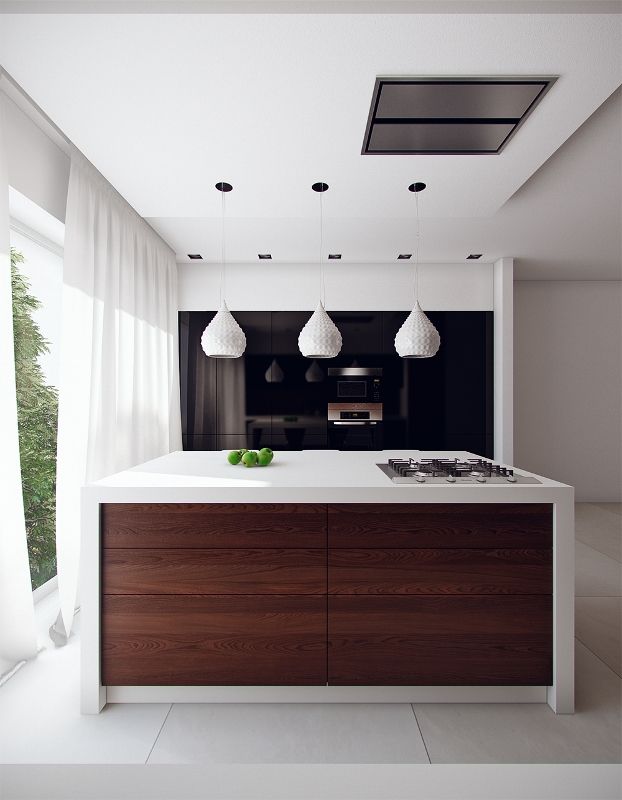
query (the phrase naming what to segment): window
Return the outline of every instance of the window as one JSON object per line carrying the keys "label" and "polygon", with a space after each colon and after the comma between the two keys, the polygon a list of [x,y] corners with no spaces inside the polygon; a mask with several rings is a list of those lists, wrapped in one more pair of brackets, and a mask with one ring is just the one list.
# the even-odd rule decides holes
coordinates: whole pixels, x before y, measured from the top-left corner
{"label": "window", "polygon": [[32,588],[36,589],[56,575],[55,522],[56,447],[62,283],[62,245],[63,225],[23,196],[11,189],[10,196],[11,220],[11,266],[17,398],[22,485]]}

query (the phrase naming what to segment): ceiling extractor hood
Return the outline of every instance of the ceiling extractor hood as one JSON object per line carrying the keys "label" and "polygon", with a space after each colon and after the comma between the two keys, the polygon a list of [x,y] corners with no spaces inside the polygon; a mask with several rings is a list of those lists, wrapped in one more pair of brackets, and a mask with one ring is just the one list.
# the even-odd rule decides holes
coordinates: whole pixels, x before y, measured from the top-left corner
{"label": "ceiling extractor hood", "polygon": [[378,77],[375,83],[363,145],[362,154],[394,155],[423,154],[499,154],[556,80],[555,76],[529,76],[505,77]]}

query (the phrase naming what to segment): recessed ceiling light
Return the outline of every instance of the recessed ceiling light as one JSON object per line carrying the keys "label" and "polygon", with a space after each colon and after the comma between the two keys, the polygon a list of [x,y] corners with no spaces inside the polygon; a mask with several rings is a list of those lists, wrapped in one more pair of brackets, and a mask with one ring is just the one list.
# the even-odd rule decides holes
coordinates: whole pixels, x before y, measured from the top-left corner
{"label": "recessed ceiling light", "polygon": [[201,254],[188,254],[188,258],[192,260],[202,260],[202,258],[203,258]]}
{"label": "recessed ceiling light", "polygon": [[338,260],[342,258],[341,254],[329,254],[328,257],[329,260]]}
{"label": "recessed ceiling light", "polygon": [[470,254],[467,256],[467,260],[476,260],[482,257],[483,254],[479,253],[480,254]]}
{"label": "recessed ceiling light", "polygon": [[261,260],[268,260],[272,259],[272,255],[268,253],[263,253],[265,254],[258,254],[258,258]]}
{"label": "recessed ceiling light", "polygon": [[399,254],[397,258],[399,259],[397,260],[407,260],[411,258],[412,256],[412,254],[408,253],[406,254]]}
{"label": "recessed ceiling light", "polygon": [[501,152],[518,128],[531,113],[557,78],[553,76],[398,77],[377,77],[374,87],[361,154],[496,154]]}

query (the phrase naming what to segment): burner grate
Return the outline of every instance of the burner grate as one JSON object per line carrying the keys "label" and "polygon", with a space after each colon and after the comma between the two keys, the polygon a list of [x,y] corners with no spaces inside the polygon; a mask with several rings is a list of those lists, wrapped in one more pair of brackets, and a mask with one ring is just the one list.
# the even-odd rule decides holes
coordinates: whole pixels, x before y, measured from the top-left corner
{"label": "burner grate", "polygon": [[443,478],[450,483],[454,483],[458,480],[467,481],[485,482],[489,479],[495,479],[504,480],[510,483],[515,483],[514,470],[510,468],[496,464],[483,458],[477,458],[464,460],[436,458],[415,460],[411,458],[394,458],[388,460],[388,467],[395,477],[409,479],[419,482],[424,482],[429,478]]}

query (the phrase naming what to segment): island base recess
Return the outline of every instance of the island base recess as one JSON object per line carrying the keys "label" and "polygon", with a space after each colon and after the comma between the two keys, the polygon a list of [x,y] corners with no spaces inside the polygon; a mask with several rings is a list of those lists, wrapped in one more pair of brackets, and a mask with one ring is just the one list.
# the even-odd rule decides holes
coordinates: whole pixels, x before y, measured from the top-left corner
{"label": "island base recess", "polygon": [[[117,502],[97,497],[88,486],[83,508],[85,526],[96,534],[97,547],[86,553],[84,576],[94,578],[98,591],[87,590],[83,651],[83,712],[96,714],[106,702],[236,702],[548,702],[557,711],[572,712],[572,687],[560,662],[555,538],[560,515],[556,502],[323,502]],[[560,677],[566,680],[565,693],[560,693]]]}

